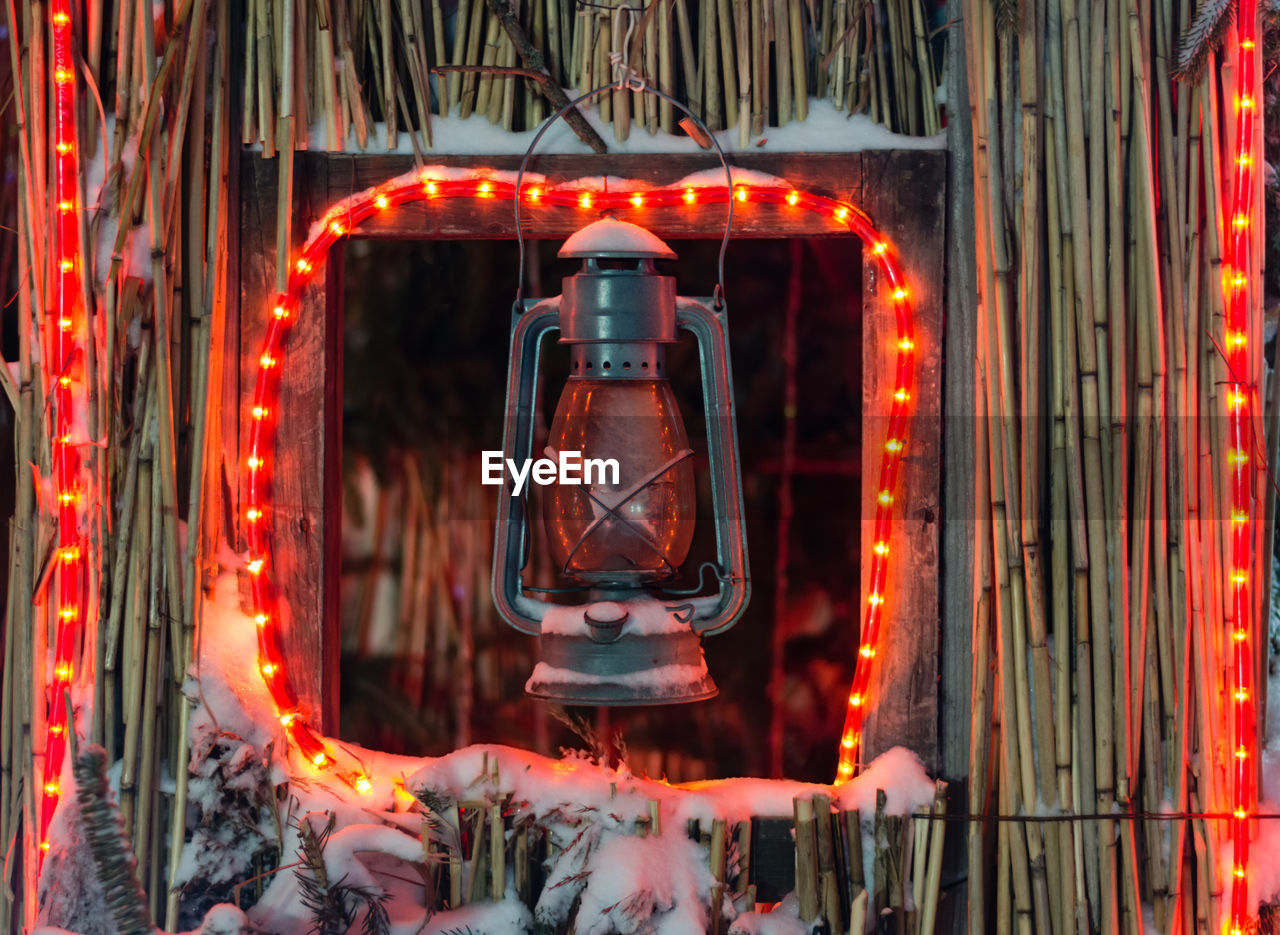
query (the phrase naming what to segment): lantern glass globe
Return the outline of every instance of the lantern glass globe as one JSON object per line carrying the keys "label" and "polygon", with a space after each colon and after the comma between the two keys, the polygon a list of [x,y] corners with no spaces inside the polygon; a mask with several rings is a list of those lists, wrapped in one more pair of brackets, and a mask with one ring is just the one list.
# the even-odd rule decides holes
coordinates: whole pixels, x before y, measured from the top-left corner
{"label": "lantern glass globe", "polygon": [[[694,532],[695,482],[686,431],[670,385],[665,378],[616,380],[570,377],[562,393],[549,435],[549,447],[559,452],[581,452],[583,473],[581,485],[559,482],[548,486],[544,512],[549,542],[556,563],[568,579],[597,586],[633,587],[674,577],[688,553]],[[606,469],[609,458],[618,463],[617,472]]]}

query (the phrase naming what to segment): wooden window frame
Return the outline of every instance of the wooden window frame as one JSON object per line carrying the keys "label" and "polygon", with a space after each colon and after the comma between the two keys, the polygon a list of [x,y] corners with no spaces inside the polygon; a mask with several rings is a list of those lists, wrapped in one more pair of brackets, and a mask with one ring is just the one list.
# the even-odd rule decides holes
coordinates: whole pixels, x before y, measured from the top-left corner
{"label": "wooden window frame", "polygon": [[[734,166],[785,178],[798,188],[840,198],[860,207],[894,244],[914,295],[918,357],[914,416],[900,478],[886,614],[870,689],[863,748],[865,760],[894,745],[908,746],[935,772],[940,764],[938,713],[942,430],[946,152],[939,150],[875,150],[853,154],[755,153],[733,155]],[[317,282],[306,291],[284,360],[274,479],[273,560],[288,608],[283,635],[295,688],[325,734],[337,734],[339,649],[336,629],[316,622],[338,617],[339,540],[341,527],[342,247],[337,245]],[[240,366],[226,369],[222,390],[224,470],[229,541],[246,548],[239,507],[246,489],[242,465],[248,439],[247,401],[276,284],[278,162],[244,152],[233,170],[232,227],[242,233],[230,252],[228,291],[232,322],[223,351]],[[863,294],[862,517],[873,517],[876,476],[893,378],[890,346],[897,336],[893,309],[873,256],[864,250],[860,285]],[[294,156],[292,244],[301,244],[309,226],[335,202],[415,168],[412,156],[299,153]],[[510,202],[467,199],[404,205],[361,226],[359,237],[379,239],[498,239],[515,236]],[[710,155],[540,155],[530,169],[555,182],[610,175],[663,186],[716,163]],[[766,238],[852,236],[841,224],[812,213],[765,206],[736,212],[732,236]],[[663,238],[720,237],[726,209],[716,207],[657,209],[645,215],[645,225]],[[429,165],[516,170],[520,156],[430,156]],[[564,237],[583,224],[583,215],[563,211],[539,216],[538,238]],[[871,522],[863,521],[863,554],[869,554]]]}

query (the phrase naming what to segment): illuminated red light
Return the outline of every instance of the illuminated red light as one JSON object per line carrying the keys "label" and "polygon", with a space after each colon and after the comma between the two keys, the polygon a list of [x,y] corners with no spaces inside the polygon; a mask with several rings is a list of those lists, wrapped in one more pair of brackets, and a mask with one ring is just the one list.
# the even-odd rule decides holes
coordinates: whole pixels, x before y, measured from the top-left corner
{"label": "illuminated red light", "polygon": [[[857,689],[848,696],[849,710],[858,712],[842,732],[842,753],[838,768],[840,780],[850,779],[856,768],[861,712],[867,706],[865,668],[876,655],[876,631],[882,614],[884,578],[879,578],[880,586],[867,597],[871,627],[858,651]],[[477,181],[474,188],[454,186],[443,189],[433,180],[420,174],[413,185],[393,193],[396,201],[418,199],[441,195],[495,197],[495,187],[489,180]],[[846,222],[854,212],[850,206],[798,191],[770,187],[764,190],[770,201],[780,198],[793,208],[803,204],[804,209]],[[261,452],[273,444],[273,424],[266,419],[269,406],[274,407],[275,396],[258,395],[250,412],[260,422],[247,463],[250,472],[264,466]],[[697,189],[680,187],[610,195],[610,205],[624,200],[641,209],[651,195],[665,205],[679,198],[687,205],[699,202]],[[316,742],[291,730],[306,723],[295,711],[279,711],[278,717],[317,768],[333,762],[326,751],[314,752]],[[901,273],[891,256],[891,245],[868,228],[860,231],[873,255],[881,257],[892,283],[902,283]],[[264,370],[280,363],[280,336],[288,332],[274,331],[258,361]],[[271,311],[276,319],[289,318],[301,287],[296,280]],[[883,465],[893,464],[906,444],[900,426],[884,443]],[[288,685],[288,678],[279,659],[262,660],[262,671],[274,679],[273,693]],[[325,242],[318,236],[304,245],[297,269],[301,274],[313,272],[305,256],[318,255]],[[911,370],[901,375],[892,397],[900,404],[910,399]],[[360,207],[384,209],[392,205],[392,194],[380,193],[365,198]],[[593,208],[595,193],[581,190],[568,196],[582,210]],[[749,186],[730,186],[729,197],[741,203],[752,199],[754,192]],[[873,545],[882,574],[888,559],[888,542],[882,538]],[[547,190],[536,185],[523,190],[523,196],[530,202],[539,201]],[[343,225],[334,221],[320,231],[323,236],[348,234]],[[373,785],[368,777],[359,773],[349,780],[361,792]],[[269,504],[247,508],[246,517],[251,523],[262,516]],[[883,508],[893,506],[894,498],[888,487],[876,495]],[[904,305],[897,310],[909,335],[911,308]],[[246,564],[251,574],[261,573],[265,558],[255,558]],[[911,337],[897,340],[898,351],[909,352],[915,349]],[[507,185],[501,197],[519,199],[522,190]],[[908,290],[901,285],[891,293],[899,303],[908,298]],[[264,627],[270,621],[265,611],[253,615],[257,626]]]}

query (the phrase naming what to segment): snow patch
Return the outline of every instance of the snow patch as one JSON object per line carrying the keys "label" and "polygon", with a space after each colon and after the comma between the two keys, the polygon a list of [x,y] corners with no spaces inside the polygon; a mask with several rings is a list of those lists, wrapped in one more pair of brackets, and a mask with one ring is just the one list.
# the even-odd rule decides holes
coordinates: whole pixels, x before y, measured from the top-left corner
{"label": "snow patch", "polygon": [[[790,122],[784,127],[767,127],[763,135],[751,139],[745,147],[740,147],[738,127],[712,133],[724,152],[852,152],[881,149],[945,149],[945,132],[925,138],[893,133],[864,114],[851,114],[838,110],[829,99],[810,98],[807,120]],[[430,119],[434,153],[489,155],[523,154],[530,148],[538,129],[512,132],[490,123],[485,115],[473,114],[465,120],[453,113],[444,117],[433,115]],[[635,125],[627,140],[619,142],[613,135],[612,124],[603,120],[596,108],[581,109],[586,119],[606,143],[610,153],[705,153],[710,160],[716,156],[700,148],[691,138],[660,132],[652,134]],[[562,119],[549,128],[538,144],[537,154],[585,154],[593,152]],[[380,122],[372,125],[367,146],[361,150],[351,129],[340,150],[347,153],[372,152],[414,155],[409,133],[400,133],[396,148],[387,148],[385,126]],[[323,121],[308,128],[307,149],[322,152],[329,149],[328,131]],[[567,90],[571,100],[577,96],[576,90]]]}
{"label": "snow patch", "polygon": [[[860,777],[839,786],[745,778],[676,785],[635,775],[625,764],[607,767],[582,754],[554,760],[525,750],[480,744],[431,759],[390,756],[333,740],[326,741],[340,768],[318,772],[284,751],[285,739],[256,663],[257,626],[242,607],[235,571],[223,573],[205,606],[203,637],[187,691],[194,700],[191,805],[205,817],[228,814],[227,801],[241,802],[244,822],[202,820],[183,854],[179,877],[228,886],[255,874],[253,859],[270,854],[281,869],[269,881],[263,897],[248,913],[253,925],[265,931],[303,931],[312,921],[299,896],[300,825],[306,821],[317,834],[333,823],[323,851],[329,878],[385,895],[392,933],[471,931],[476,935],[527,932],[539,925],[562,926],[572,920],[579,933],[646,932],[667,935],[706,930],[712,881],[704,848],[685,834],[691,820],[706,828],[717,818],[731,826],[750,817],[791,817],[794,798],[823,793],[840,809],[857,808],[869,824],[874,814],[876,788],[887,791],[887,812],[903,816],[932,801],[935,789],[915,755],[893,749],[870,764]],[[551,848],[547,883],[533,912],[514,900],[512,867],[508,867],[504,900],[428,915],[426,890],[409,864],[422,864],[424,833],[444,848],[459,846],[453,807],[461,802],[503,806],[515,827],[534,821]],[[794,935],[805,930],[785,901],[769,915],[743,914],[734,924],[739,935]],[[671,626],[661,602],[652,601],[635,616],[638,628]],[[366,792],[356,792],[343,779],[357,769],[370,780]],[[549,612],[553,628],[567,625],[558,607]],[[242,563],[230,552],[221,557],[229,568]],[[735,908],[728,902],[716,909],[732,919]]]}
{"label": "snow patch", "polygon": [[526,684],[526,691],[537,685],[569,685],[590,686],[609,685],[627,689],[642,697],[663,697],[678,693],[681,688],[699,686],[706,678],[708,673],[705,665],[681,664],[673,663],[628,673],[603,675],[587,673],[537,662]]}
{"label": "snow patch", "polygon": [[[627,601],[619,606],[627,611],[628,617],[621,630],[621,636],[648,636],[690,632],[689,623],[680,621],[668,608],[669,604],[646,597]],[[548,635],[571,636],[588,636],[589,628],[585,620],[585,613],[590,611],[594,619],[605,620],[594,608],[603,608],[604,604],[590,605],[549,605],[542,621],[541,632]]]}

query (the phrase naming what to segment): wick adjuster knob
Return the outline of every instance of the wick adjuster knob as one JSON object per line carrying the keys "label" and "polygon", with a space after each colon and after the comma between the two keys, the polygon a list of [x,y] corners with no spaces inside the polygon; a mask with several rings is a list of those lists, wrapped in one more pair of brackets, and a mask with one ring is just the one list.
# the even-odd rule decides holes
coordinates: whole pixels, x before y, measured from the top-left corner
{"label": "wick adjuster knob", "polygon": [[628,610],[617,602],[600,602],[588,606],[584,613],[584,619],[587,625],[590,638],[597,643],[611,643],[619,638],[622,628],[630,616]]}

